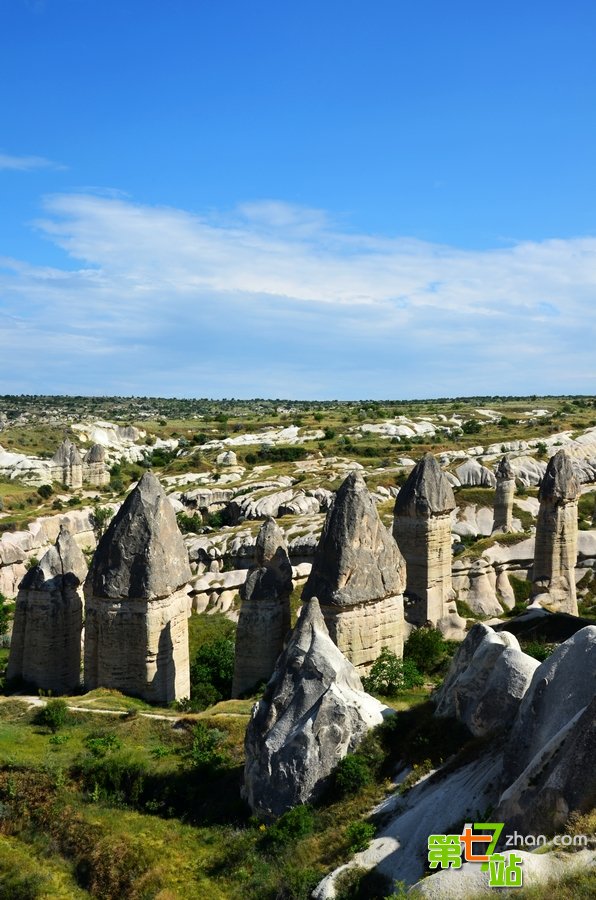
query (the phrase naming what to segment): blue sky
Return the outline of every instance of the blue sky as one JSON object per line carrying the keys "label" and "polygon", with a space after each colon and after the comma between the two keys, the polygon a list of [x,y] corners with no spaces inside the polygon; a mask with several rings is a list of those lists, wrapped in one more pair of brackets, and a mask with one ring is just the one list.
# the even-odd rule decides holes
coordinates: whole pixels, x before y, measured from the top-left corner
{"label": "blue sky", "polygon": [[0,392],[319,398],[403,398],[487,393],[593,393],[596,283],[596,7],[591,0],[481,3],[473,0],[31,0],[2,0],[0,15]]}

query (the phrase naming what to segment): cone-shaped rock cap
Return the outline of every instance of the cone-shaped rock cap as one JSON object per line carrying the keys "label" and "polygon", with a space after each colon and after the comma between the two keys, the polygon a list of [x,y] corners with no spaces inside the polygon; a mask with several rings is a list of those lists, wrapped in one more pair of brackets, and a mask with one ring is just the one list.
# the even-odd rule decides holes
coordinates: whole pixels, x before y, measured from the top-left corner
{"label": "cone-shaped rock cap", "polygon": [[255,548],[255,566],[250,569],[245,583],[240,590],[242,599],[261,600],[273,601],[292,591],[292,568],[288,555],[284,533],[273,518],[269,517],[262,526],[257,537]]}
{"label": "cone-shaped rock cap", "polygon": [[192,578],[187,551],[176,521],[174,510],[156,477],[147,471],[130,493],[99,542],[87,580],[94,596],[111,599],[140,598],[149,600],[168,596]]}
{"label": "cone-shaped rock cap", "polygon": [[105,449],[99,444],[94,444],[89,450],[86,454],[84,459],[86,463],[101,463],[105,462]]}
{"label": "cone-shaped rock cap", "polygon": [[287,547],[283,530],[282,530],[272,517],[268,517],[260,529],[256,540],[255,549],[255,563],[259,566],[266,566],[270,564],[274,565],[281,554],[287,556]]}
{"label": "cone-shaped rock cap", "polygon": [[564,449],[560,449],[550,460],[540,486],[539,495],[540,500],[560,501],[577,499],[580,492],[580,483],[571,458]]}
{"label": "cone-shaped rock cap", "polygon": [[[354,690],[363,690],[360,678],[355,668],[347,659],[331,639],[317,597],[313,597],[302,605],[301,611],[286,648],[278,661],[272,681],[289,676],[297,677],[300,681],[310,678],[314,673],[325,682],[325,688],[331,683],[347,686]],[[267,693],[275,693],[269,688]]]}
{"label": "cone-shaped rock cap", "polygon": [[511,480],[515,479],[515,472],[510,462],[506,456],[503,456],[496,469],[496,476],[498,480]]}
{"label": "cone-shaped rock cap", "polygon": [[449,513],[454,509],[456,504],[452,488],[447,478],[436,459],[431,453],[426,453],[413,469],[397,496],[394,511],[394,515],[427,517]]}
{"label": "cone-shaped rock cap", "polygon": [[67,438],[65,438],[53,457],[52,462],[57,465],[65,466],[70,465],[80,465],[82,461],[77,447]]}
{"label": "cone-shaped rock cap", "polygon": [[66,527],[62,524],[56,543],[48,550],[39,563],[27,572],[20,585],[20,589],[29,590],[59,589],[64,581],[75,588],[85,580],[87,573],[87,563],[83,553]]}
{"label": "cone-shaped rock cap", "polygon": [[394,539],[380,519],[374,502],[360,473],[352,472],[338,489],[335,501],[328,514],[315,555],[312,569],[302,595],[306,601],[317,595],[321,603],[342,606],[350,606],[401,594],[405,585],[405,563]]}

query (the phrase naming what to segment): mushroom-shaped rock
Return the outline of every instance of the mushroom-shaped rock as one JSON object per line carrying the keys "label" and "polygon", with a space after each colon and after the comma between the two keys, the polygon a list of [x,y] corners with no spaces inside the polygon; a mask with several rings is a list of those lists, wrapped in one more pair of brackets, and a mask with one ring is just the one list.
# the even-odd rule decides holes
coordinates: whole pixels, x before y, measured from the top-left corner
{"label": "mushroom-shaped rock", "polygon": [[452,488],[445,474],[432,454],[428,452],[415,466],[397,496],[394,511],[393,535],[406,561],[407,575],[406,596],[406,618],[413,623],[420,625],[430,620],[433,625],[444,624],[456,613],[449,603],[453,598],[451,571],[451,513],[456,505]]}
{"label": "mushroom-shaped rock", "polygon": [[288,556],[284,533],[271,516],[261,527],[255,546],[255,565],[249,569],[245,583],[241,589],[241,605],[236,636],[235,663],[232,692],[232,697],[237,697],[255,688],[257,684],[270,678],[290,627],[290,596],[292,589],[292,568]]}
{"label": "mushroom-shaped rock", "polygon": [[335,502],[329,511],[315,554],[312,569],[301,595],[305,601],[317,596],[331,636],[339,648],[362,673],[366,673],[385,645],[400,657],[403,650],[403,592],[405,580],[405,562],[390,533],[380,520],[377,509],[361,474],[356,471],[349,474],[338,490]]}
{"label": "mushroom-shaped rock", "polygon": [[158,481],[152,473],[146,473],[129,495],[99,542],[85,585],[86,608],[85,681],[89,689],[100,686],[110,687],[155,702],[166,703],[189,696],[188,598],[184,585],[192,578],[187,552],[177,524],[174,511]]}
{"label": "mushroom-shaped rock", "polygon": [[493,532],[508,533],[513,531],[513,502],[515,491],[515,473],[511,464],[505,455],[500,461],[496,470],[496,486],[494,506]]}
{"label": "mushroom-shaped rock", "polygon": [[244,794],[254,812],[267,818],[277,817],[296,805],[311,802],[319,797],[338,762],[347,754],[355,750],[368,730],[382,721],[385,707],[364,692],[357,672],[331,640],[316,597],[311,599],[303,608],[287,646],[280,657],[261,701],[255,706],[247,731],[245,743],[246,757],[244,784]]}
{"label": "mushroom-shaped rock", "polygon": [[19,679],[38,688],[57,694],[75,691],[80,685],[82,616],[83,608],[80,589],[88,571],[85,557],[66,527],[62,526],[55,544],[46,552],[41,561],[27,572],[21,583],[16,601],[13,632],[7,674],[8,680]]}
{"label": "mushroom-shaped rock", "polygon": [[540,507],[537,519],[532,594],[542,605],[554,612],[578,613],[575,580],[575,568],[577,560],[578,514],[577,504],[580,491],[580,484],[571,458],[565,450],[560,450],[550,459],[539,490]]}
{"label": "mushroom-shaped rock", "polygon": [[522,651],[516,638],[507,632],[496,633],[488,626],[478,622],[470,631],[456,653],[444,682],[434,699],[437,715],[458,718],[476,737],[500,731],[510,727],[516,716],[521,702],[539,665],[537,661]]}
{"label": "mushroom-shaped rock", "polygon": [[86,453],[83,460],[83,480],[92,485],[101,486],[109,483],[110,475],[106,462],[105,450],[103,446],[99,444],[94,444]]}

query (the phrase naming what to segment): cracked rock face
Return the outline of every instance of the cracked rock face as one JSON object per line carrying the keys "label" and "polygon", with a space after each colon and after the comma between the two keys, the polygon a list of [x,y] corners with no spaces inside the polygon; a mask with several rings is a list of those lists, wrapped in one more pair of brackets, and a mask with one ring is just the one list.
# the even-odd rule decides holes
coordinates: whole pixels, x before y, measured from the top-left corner
{"label": "cracked rock face", "polygon": [[406,615],[409,621],[420,626],[429,621],[435,626],[450,614],[449,602],[453,597],[451,567],[451,513],[456,504],[451,486],[445,474],[432,454],[427,453],[414,468],[398,494],[394,510],[393,535],[406,561],[407,573],[407,596]]}
{"label": "cracked rock face", "polygon": [[127,498],[100,541],[85,586],[86,607],[85,682],[89,689],[101,686],[110,687],[155,702],[166,703],[189,696],[188,599],[185,587],[191,576],[186,549],[177,525],[174,511],[158,481],[151,473],[146,473]]}
{"label": "cracked rock face", "polygon": [[249,569],[245,583],[241,589],[241,605],[236,636],[235,665],[232,692],[232,697],[239,697],[253,689],[258,683],[269,680],[291,624],[290,605],[290,596],[292,589],[292,568],[288,556],[284,533],[273,518],[269,518],[260,529],[255,546],[255,565]]}
{"label": "cracked rock face", "polygon": [[354,751],[368,730],[382,721],[385,707],[363,691],[359,675],[330,638],[317,600],[313,597],[304,607],[286,648],[280,657],[261,701],[255,706],[247,731],[245,743],[246,755],[244,794],[254,812],[268,818],[275,818],[296,805],[313,801],[322,793],[332,772],[341,758]]}
{"label": "cracked rock face", "polygon": [[338,490],[334,505],[329,511],[314,558],[313,566],[302,595],[306,601],[317,595],[332,638],[340,649],[363,674],[368,670],[384,645],[401,657],[403,648],[403,591],[405,583],[405,562],[389,531],[380,520],[375,504],[360,472],[351,472]]}
{"label": "cracked rock face", "polygon": [[574,615],[578,614],[575,580],[575,567],[577,559],[578,513],[577,503],[580,490],[580,484],[571,458],[564,450],[560,450],[550,460],[539,491],[540,508],[537,519],[532,594],[542,605],[554,612],[566,612]]}
{"label": "cracked rock face", "polygon": [[20,679],[42,690],[50,690],[56,694],[72,692],[79,688],[81,679],[81,638],[83,609],[80,589],[88,571],[85,557],[66,527],[62,526],[55,545],[50,548],[39,563],[27,572],[21,583],[16,601],[13,633],[7,674],[9,679]]}

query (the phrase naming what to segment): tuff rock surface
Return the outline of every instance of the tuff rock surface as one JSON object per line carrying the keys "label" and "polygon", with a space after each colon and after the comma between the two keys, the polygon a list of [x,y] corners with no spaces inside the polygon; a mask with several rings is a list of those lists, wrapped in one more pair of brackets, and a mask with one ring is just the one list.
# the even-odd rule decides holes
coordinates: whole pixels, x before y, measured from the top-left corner
{"label": "tuff rock surface", "polygon": [[255,566],[250,568],[240,591],[242,599],[236,635],[235,665],[232,692],[232,697],[238,697],[254,688],[259,682],[268,681],[272,674],[291,624],[290,609],[290,596],[292,589],[292,567],[288,557],[284,533],[272,518],[268,518],[260,529],[255,546]]}
{"label": "tuff rock surface", "polygon": [[311,598],[304,606],[287,646],[280,657],[261,701],[255,706],[247,731],[245,743],[246,756],[244,794],[254,812],[267,818],[277,817],[295,805],[313,801],[322,793],[329,777],[339,761],[347,754],[354,751],[368,730],[382,721],[385,708],[376,700],[364,692],[356,670],[331,640],[317,598]]}
{"label": "tuff rock surface", "polygon": [[575,580],[574,575],[578,549],[578,497],[580,493],[580,485],[572,459],[563,448],[550,459],[539,490],[540,507],[537,521],[532,592],[534,598],[549,610],[578,614]]}
{"label": "tuff rock surface", "polygon": [[[407,596],[406,617],[414,624],[421,625],[428,621],[437,626],[441,621],[443,626],[456,615],[455,607],[450,602],[453,598],[451,568],[451,514],[456,505],[452,487],[432,453],[427,453],[414,468],[398,494],[394,510],[393,535],[406,561],[407,579],[406,592]],[[450,624],[460,627],[464,622],[455,620]]]}
{"label": "tuff rock surface", "polygon": [[492,532],[508,533],[513,532],[513,503],[515,492],[515,474],[512,466],[507,457],[503,457],[498,464],[496,471],[496,488],[494,506],[494,518]]}
{"label": "tuff rock surface", "polygon": [[85,657],[85,683],[89,689],[101,686],[114,688],[153,702],[166,703],[189,696],[188,597],[184,586],[192,577],[185,545],[177,525],[174,511],[156,477],[147,472],[128,496],[100,541],[85,583],[86,613]]}
{"label": "tuff rock surface", "polygon": [[476,623],[456,652],[445,680],[434,698],[436,715],[443,717],[452,717],[466,725],[473,735],[480,736],[501,731],[510,727],[516,716],[521,702],[539,665],[537,661],[521,651],[518,641],[513,635],[503,631],[497,633],[488,625]]}
{"label": "tuff rock surface", "polygon": [[55,544],[48,550],[39,563],[28,571],[21,582],[16,601],[12,639],[7,674],[8,680],[19,679],[40,689],[57,694],[74,692],[79,688],[81,680],[81,638],[83,609],[81,589],[87,573],[85,557],[66,527],[62,526]]}
{"label": "tuff rock surface", "polygon": [[330,635],[340,649],[361,673],[366,673],[385,645],[400,657],[403,651],[404,628],[403,609],[403,591],[405,584],[405,562],[389,531],[380,520],[376,506],[360,473],[355,471],[349,474],[338,490],[335,502],[329,511],[314,557],[312,569],[301,596],[305,601],[318,597]]}

